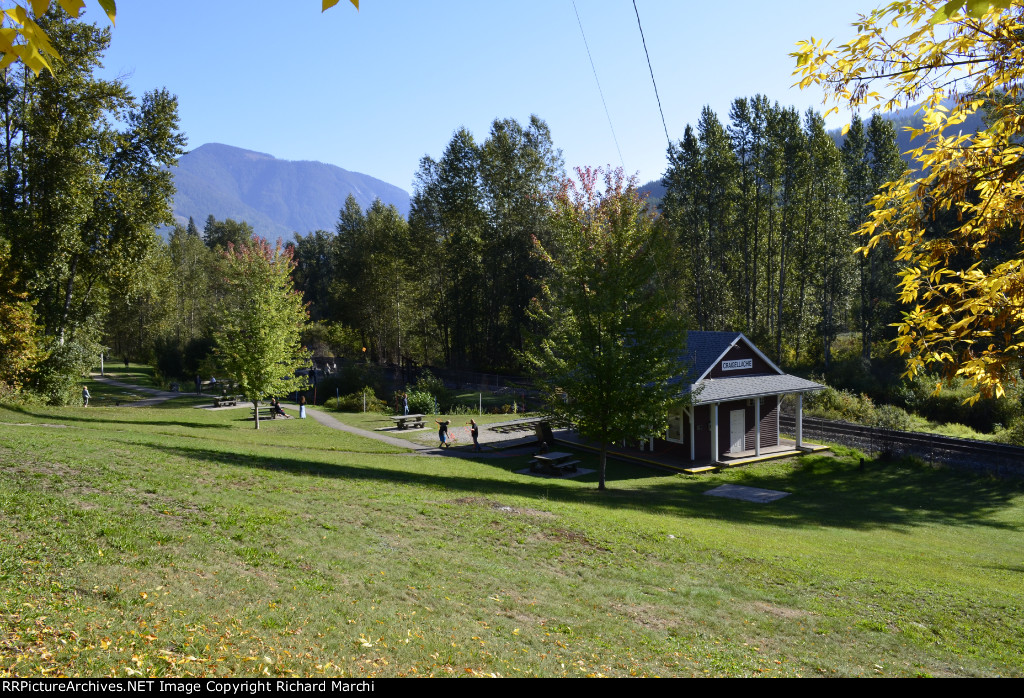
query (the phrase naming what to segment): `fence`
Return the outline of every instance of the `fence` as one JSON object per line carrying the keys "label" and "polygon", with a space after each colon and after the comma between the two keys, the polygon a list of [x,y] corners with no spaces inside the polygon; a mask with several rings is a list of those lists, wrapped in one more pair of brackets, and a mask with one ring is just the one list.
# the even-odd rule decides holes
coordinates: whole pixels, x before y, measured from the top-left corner
{"label": "fence", "polygon": [[[899,431],[815,418],[805,417],[803,421],[803,437],[851,447],[869,453],[896,457],[914,456],[933,464],[937,463],[970,470],[1006,476],[1024,477],[1024,447],[973,440],[952,438],[938,435]],[[780,417],[780,429],[791,434],[795,433],[795,415],[782,413]]]}

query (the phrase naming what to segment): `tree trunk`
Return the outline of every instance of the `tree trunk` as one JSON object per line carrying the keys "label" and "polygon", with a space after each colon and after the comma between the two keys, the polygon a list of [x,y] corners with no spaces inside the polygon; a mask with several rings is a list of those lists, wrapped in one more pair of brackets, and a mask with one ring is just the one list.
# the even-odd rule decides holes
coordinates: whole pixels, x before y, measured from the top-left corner
{"label": "tree trunk", "polygon": [[65,329],[67,324],[70,311],[74,282],[79,257],[77,254],[72,257],[72,262],[65,290],[65,295],[61,317],[57,335],[59,345],[63,346],[65,337]]}
{"label": "tree trunk", "polygon": [[608,443],[602,440],[599,461],[599,482],[598,489],[602,491],[606,490],[606,468]]}
{"label": "tree trunk", "polygon": [[254,417],[255,429],[260,429],[259,422],[259,403],[258,399],[253,401],[254,407]]}

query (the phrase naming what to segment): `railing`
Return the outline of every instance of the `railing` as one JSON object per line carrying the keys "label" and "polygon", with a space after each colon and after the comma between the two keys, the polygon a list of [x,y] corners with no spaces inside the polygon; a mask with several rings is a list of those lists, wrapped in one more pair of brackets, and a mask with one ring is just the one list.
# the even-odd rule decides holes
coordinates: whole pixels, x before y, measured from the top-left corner
{"label": "railing", "polygon": [[[939,463],[950,466],[1001,475],[1024,477],[1024,447],[974,440],[953,438],[939,435],[893,430],[804,416],[802,434],[804,438],[848,446],[869,453],[898,457],[908,455],[920,458],[931,464]],[[795,416],[783,412],[780,416],[780,430],[795,435]]]}

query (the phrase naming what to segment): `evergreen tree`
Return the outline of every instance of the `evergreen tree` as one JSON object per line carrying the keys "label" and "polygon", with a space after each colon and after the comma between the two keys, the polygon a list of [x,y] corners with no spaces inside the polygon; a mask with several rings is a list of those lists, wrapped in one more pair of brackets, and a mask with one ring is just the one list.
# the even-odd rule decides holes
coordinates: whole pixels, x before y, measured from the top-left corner
{"label": "evergreen tree", "polygon": [[213,215],[209,215],[204,226],[203,235],[203,242],[212,250],[226,251],[230,245],[239,247],[250,243],[255,234],[253,228],[247,223],[243,221],[239,222],[229,218],[223,221],[218,221]]}

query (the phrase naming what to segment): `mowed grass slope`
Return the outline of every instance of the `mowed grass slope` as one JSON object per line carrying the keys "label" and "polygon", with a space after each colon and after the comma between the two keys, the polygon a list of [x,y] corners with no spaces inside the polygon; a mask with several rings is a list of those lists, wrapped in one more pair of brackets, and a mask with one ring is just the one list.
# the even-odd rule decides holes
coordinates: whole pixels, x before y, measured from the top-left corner
{"label": "mowed grass slope", "polygon": [[[204,411],[167,404],[157,408],[0,408],[0,675],[374,675],[606,675],[1022,675],[1024,630],[1024,485],[912,465],[875,463],[859,472],[856,454],[750,467],[707,477],[681,477],[610,465],[611,493],[597,493],[592,482],[546,480],[517,474],[526,458],[483,460],[412,455],[304,420],[265,421],[257,432],[243,410]],[[790,491],[791,496],[767,506],[703,495],[723,482]]]}

